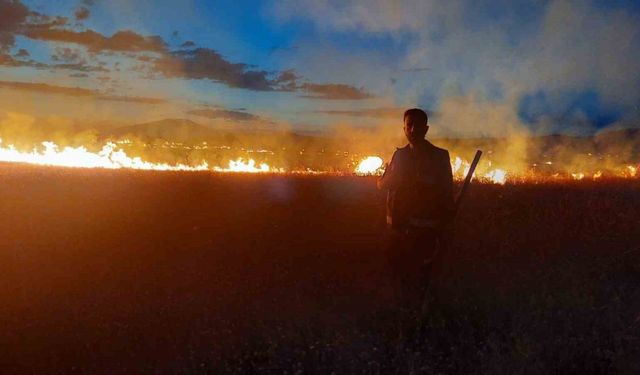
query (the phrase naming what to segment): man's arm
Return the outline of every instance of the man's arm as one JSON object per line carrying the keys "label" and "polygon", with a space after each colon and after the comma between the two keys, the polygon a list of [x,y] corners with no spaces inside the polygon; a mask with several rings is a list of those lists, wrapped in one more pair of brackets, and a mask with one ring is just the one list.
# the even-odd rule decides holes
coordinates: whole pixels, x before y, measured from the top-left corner
{"label": "man's arm", "polygon": [[391,161],[387,166],[382,176],[378,179],[377,184],[378,189],[383,190],[388,190],[397,188],[400,184],[401,177],[400,173],[397,159],[397,155],[398,151],[395,151],[392,157]]}

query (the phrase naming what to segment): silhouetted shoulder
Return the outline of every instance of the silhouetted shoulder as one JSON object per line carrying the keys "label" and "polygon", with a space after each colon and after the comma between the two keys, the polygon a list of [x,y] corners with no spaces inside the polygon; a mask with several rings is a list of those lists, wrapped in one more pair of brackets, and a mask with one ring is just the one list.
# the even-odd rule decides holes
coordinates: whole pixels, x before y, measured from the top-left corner
{"label": "silhouetted shoulder", "polygon": [[410,150],[410,145],[408,144],[403,147],[398,147],[396,148],[396,152],[406,152]]}
{"label": "silhouetted shoulder", "polygon": [[439,148],[438,151],[443,159],[447,159],[448,160],[450,159],[450,155],[448,150],[441,148]]}
{"label": "silhouetted shoulder", "polygon": [[434,145],[435,146],[433,146],[436,151],[442,154],[448,154],[448,150],[443,148],[438,147]]}
{"label": "silhouetted shoulder", "polygon": [[450,157],[449,152],[447,149],[441,148],[434,145],[433,146],[434,153],[439,157],[437,158],[449,160]]}
{"label": "silhouetted shoulder", "polygon": [[407,143],[407,145],[403,147],[397,147],[396,150],[393,155],[392,160],[396,160],[396,162],[403,162],[405,158],[409,155],[410,151],[410,147]]}

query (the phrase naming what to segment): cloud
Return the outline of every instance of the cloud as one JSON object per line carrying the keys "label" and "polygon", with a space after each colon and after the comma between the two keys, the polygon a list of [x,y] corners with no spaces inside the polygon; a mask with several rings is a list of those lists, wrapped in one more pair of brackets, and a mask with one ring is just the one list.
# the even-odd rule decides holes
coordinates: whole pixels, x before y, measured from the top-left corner
{"label": "cloud", "polygon": [[224,84],[230,87],[259,91],[305,92],[304,98],[339,100],[356,100],[372,98],[371,94],[365,92],[363,88],[357,88],[349,85],[332,83],[326,84],[320,84],[309,82],[301,82],[305,79],[300,76],[292,69],[274,73],[261,70],[252,70],[248,64],[242,63],[231,63],[216,51],[208,48],[194,48],[196,49],[174,51],[155,59],[151,58],[139,59],[144,62],[148,60],[153,62],[152,71],[168,78],[199,79],[205,79]]}
{"label": "cloud", "polygon": [[19,2],[8,0],[0,0],[0,53],[5,53],[15,45],[15,33],[26,18],[28,16],[29,12],[28,8]]}
{"label": "cloud", "polygon": [[90,12],[88,8],[84,7],[80,7],[76,9],[74,13],[75,19],[78,21],[82,21],[88,19],[90,15]]}
{"label": "cloud", "polygon": [[277,84],[281,91],[295,91],[299,89],[298,81],[302,79],[294,70],[290,69],[291,70],[286,70],[280,73],[275,80],[275,84]]}
{"label": "cloud", "polygon": [[[315,113],[330,115],[346,116],[359,117],[366,117],[388,119],[394,119],[398,120],[401,119],[404,112],[407,108],[403,107],[396,107],[394,108],[373,108],[350,110],[322,110],[312,111]],[[431,116],[431,112],[429,112],[430,118]]]}
{"label": "cloud", "polygon": [[167,102],[165,99],[144,97],[130,96],[106,95],[97,91],[93,90],[76,87],[59,86],[40,83],[21,82],[9,81],[0,81],[0,88],[4,88],[41,93],[50,94],[66,95],[66,96],[90,98],[98,100],[113,101],[126,102],[144,104],[161,104]]}
{"label": "cloud", "polygon": [[72,43],[84,46],[91,52],[103,52],[107,51],[126,52],[155,52],[159,53],[166,52],[167,48],[165,42],[158,36],[144,36],[130,30],[125,30],[119,31],[108,37],[105,36],[92,30],[78,31],[63,29],[51,28],[47,26],[35,25],[31,25],[23,30],[22,34],[29,38],[38,40],[58,42]]}
{"label": "cloud", "polygon": [[82,60],[81,59],[80,51],[76,49],[56,47],[54,50],[54,54],[50,57],[54,61],[59,61],[70,62]]}
{"label": "cloud", "polygon": [[11,56],[12,55],[4,54],[0,53],[0,66],[17,67],[30,67],[40,69],[50,68],[51,66],[47,64],[39,63],[32,60],[18,60]]}
{"label": "cloud", "polygon": [[62,69],[75,70],[83,72],[108,72],[110,71],[100,64],[96,65],[92,65],[89,63],[84,55],[82,50],[75,48],[55,47],[54,52],[51,56],[51,60],[57,62],[62,62],[58,64],[42,64],[41,68]]}
{"label": "cloud", "polygon": [[261,120],[261,117],[245,112],[232,110],[218,109],[200,109],[196,110],[192,110],[187,112],[187,114],[203,117],[211,119],[223,119],[239,121],[254,121]]}
{"label": "cloud", "polygon": [[[0,19],[3,23],[0,27],[0,43],[10,49],[15,43],[15,35],[19,34],[30,39],[48,42],[76,44],[85,48],[94,57],[96,53],[111,54],[118,51],[125,57],[136,59],[139,63],[131,67],[132,71],[140,73],[142,78],[156,78],[160,76],[167,78],[207,80],[225,85],[229,87],[257,91],[301,92],[305,98],[329,100],[358,100],[373,97],[363,89],[340,83],[315,83],[301,77],[292,70],[270,72],[256,68],[252,65],[240,62],[231,62],[217,51],[209,48],[198,48],[193,41],[183,42],[181,50],[171,51],[165,41],[159,36],[144,36],[132,30],[120,30],[108,36],[94,30],[77,30],[71,27],[66,17],[47,15],[32,11],[15,1],[0,0],[0,10],[4,11]],[[40,69],[57,69],[76,70],[80,72],[104,72],[108,71],[104,66],[88,64],[84,51],[67,47],[55,46],[51,59],[55,64],[32,61],[16,60],[5,54],[1,55],[0,64],[7,66],[25,66]],[[87,19],[92,1],[83,1],[75,13],[76,20]],[[29,57],[23,53],[19,57]]]}
{"label": "cloud", "polygon": [[417,27],[423,23],[422,19],[430,9],[435,7],[434,2],[418,0],[382,1],[355,0],[349,1],[313,0],[282,0],[274,4],[274,15],[282,20],[291,20],[303,15],[307,16],[323,29],[354,30],[373,32],[380,32],[393,31]]}
{"label": "cloud", "polygon": [[[91,65],[83,60],[76,62],[67,62],[52,64],[48,64],[35,61],[31,59],[29,60],[19,60],[7,54],[0,54],[0,66],[17,67],[28,67],[36,69],[57,70],[73,70],[81,72],[109,72],[109,70],[100,65]],[[16,57],[29,57],[28,51],[20,50],[16,55]],[[53,61],[60,61],[60,58],[57,58]]]}
{"label": "cloud", "polygon": [[18,50],[16,54],[14,54],[14,57],[17,58],[23,58],[30,57],[30,53],[25,49],[22,48]]}
{"label": "cloud", "polygon": [[363,88],[357,88],[349,85],[341,84],[325,84],[305,83],[300,86],[301,90],[310,94],[301,97],[316,99],[337,100],[360,100],[372,98],[373,96],[365,91]]}
{"label": "cloud", "polygon": [[141,104],[163,104],[169,102],[165,99],[159,98],[145,97],[133,96],[111,95],[107,95],[101,94],[96,96],[96,99],[100,100],[111,101],[132,103]]}
{"label": "cloud", "polygon": [[0,65],[3,66],[15,66],[20,63],[19,61],[15,60],[12,56],[5,54],[0,53]]}
{"label": "cloud", "polygon": [[29,9],[28,18],[22,23],[20,31],[26,27],[35,26],[43,28],[57,28],[64,27],[68,25],[68,17],[46,15]]}
{"label": "cloud", "polygon": [[34,63],[34,67],[45,69],[55,69],[74,70],[82,72],[97,72],[106,73],[111,71],[99,65],[89,65],[84,62],[79,62],[77,63],[72,63],[50,64],[46,64]]}
{"label": "cloud", "polygon": [[0,81],[0,87],[5,88],[15,89],[29,91],[35,91],[45,93],[60,94],[64,95],[81,97],[82,96],[95,96],[96,92],[92,90],[75,87],[68,87],[37,83],[24,82],[6,81]]}
{"label": "cloud", "polygon": [[283,85],[270,78],[269,72],[258,70],[250,70],[248,65],[243,63],[231,63],[214,50],[206,48],[199,48],[192,50],[182,50],[173,52],[155,60],[154,69],[165,77],[172,78],[201,79],[206,79],[216,82],[225,84],[230,87],[247,89],[257,91],[271,91],[280,89]]}

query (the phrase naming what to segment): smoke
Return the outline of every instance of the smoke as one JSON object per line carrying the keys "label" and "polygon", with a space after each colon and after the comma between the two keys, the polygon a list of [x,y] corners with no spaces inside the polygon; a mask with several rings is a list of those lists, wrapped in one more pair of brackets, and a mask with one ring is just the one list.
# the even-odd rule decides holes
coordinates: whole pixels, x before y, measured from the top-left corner
{"label": "smoke", "polygon": [[[637,105],[640,100],[640,64],[640,25],[636,21],[636,11],[593,2],[565,1],[561,0],[535,3],[481,2],[459,0],[444,3],[432,1],[406,0],[392,2],[355,0],[339,2],[338,1],[282,1],[274,5],[272,13],[281,22],[290,22],[302,17],[312,21],[320,33],[340,33],[346,36],[355,35],[364,40],[389,37],[412,41],[390,62],[365,53],[361,60],[375,63],[368,75],[368,85],[378,87],[393,79],[394,91],[387,94],[404,102],[416,102],[439,112],[450,96],[458,97],[479,93],[498,106],[505,104],[513,106],[514,113],[525,95],[543,92],[556,96],[563,107],[555,111],[571,110],[572,102],[561,97],[585,91],[597,92],[604,106],[618,108],[626,119],[639,119]],[[354,75],[349,70],[342,77],[340,69],[331,69],[341,79]],[[536,131],[541,124],[534,122],[526,125]],[[387,76],[394,69],[409,73]],[[588,131],[592,125],[587,122],[582,124]],[[357,59],[358,50],[350,58]],[[345,57],[331,57],[339,60]]]}
{"label": "smoke", "polygon": [[[326,0],[278,1],[272,8],[272,14],[279,23],[297,22],[301,18],[312,23],[321,35],[342,35],[346,38],[369,41],[390,40],[410,40],[404,48],[393,49],[393,59],[358,50],[339,50],[334,47],[314,44],[314,51],[307,56],[318,75],[331,74],[341,79],[366,76],[367,87],[376,87],[387,101],[425,107],[437,114],[432,117],[430,136],[438,138],[433,142],[452,149],[454,154],[472,154],[474,146],[484,148],[493,164],[524,173],[547,160],[554,159],[567,171],[613,167],[623,162],[638,162],[633,149],[637,142],[620,137],[604,146],[599,140],[585,137],[597,131],[606,132],[600,121],[609,121],[606,117],[617,119],[612,125],[639,127],[640,77],[640,26],[637,22],[637,10],[614,4],[563,0],[527,3],[456,1],[446,2],[403,0],[393,2],[356,0],[337,2]],[[348,122],[341,120],[336,128],[356,145],[360,139],[376,144],[375,138],[388,140],[388,149],[393,139],[385,124],[377,124],[374,131],[349,130]],[[545,98],[534,117],[522,112],[525,101],[531,96]],[[541,137],[552,133],[576,134],[584,137]],[[326,62],[317,56],[333,56]],[[349,66],[359,66],[355,74]],[[351,123],[361,123],[354,116]],[[330,67],[322,71],[323,64]]]}
{"label": "smoke", "polygon": [[439,109],[440,115],[435,118],[432,125],[433,135],[453,139],[462,139],[462,141],[449,141],[448,144],[455,149],[463,148],[465,153],[470,153],[469,147],[461,147],[465,143],[464,138],[495,139],[490,155],[485,155],[485,160],[490,157],[493,163],[513,171],[522,171],[529,163],[528,154],[530,131],[521,121],[512,103],[513,99],[495,103],[485,98],[479,93],[472,93],[465,96],[450,96],[443,99]]}
{"label": "smoke", "polygon": [[[184,120],[167,120],[121,127],[91,127],[73,120],[54,116],[39,118],[26,114],[7,112],[0,115],[0,137],[3,141],[1,147],[11,144],[21,151],[42,150],[41,141],[52,141],[61,146],[84,147],[93,152],[98,152],[106,142],[114,142],[130,156],[137,156],[148,161],[159,163],[198,165],[205,161],[212,166],[226,166],[229,161],[239,158],[255,160],[259,163],[266,163],[276,168],[299,171],[309,170],[349,172],[366,156],[378,155],[388,162],[395,148],[406,144],[400,121],[390,124],[387,119],[368,127],[355,128],[347,123],[335,126],[330,133],[319,136],[300,135],[282,128],[268,131],[221,131]],[[459,110],[454,117],[443,115],[432,120],[431,129],[442,127],[447,120],[490,131],[492,125],[504,130],[508,125],[511,130],[502,136],[488,137],[466,138],[439,138],[427,135],[433,143],[449,150],[453,160],[456,156],[469,161],[476,149],[482,149],[485,153],[477,172],[481,175],[495,168],[506,169],[511,176],[550,176],[558,172],[568,176],[573,173],[614,175],[629,174],[626,169],[628,165],[635,166],[640,158],[640,131],[627,129],[614,132],[603,132],[594,137],[551,136],[533,137],[520,130],[509,111],[497,109],[477,98],[454,98],[448,105],[459,104]],[[478,114],[485,114],[491,112],[487,121],[474,122]]]}
{"label": "smoke", "polygon": [[72,120],[56,116],[49,116],[38,119],[28,114],[12,112],[5,112],[0,115],[0,137],[3,141],[3,145],[12,144],[18,149],[24,151],[29,151],[44,141],[52,141],[62,146],[78,147],[83,146],[95,151],[99,149],[102,145],[99,139],[99,130],[88,128]]}

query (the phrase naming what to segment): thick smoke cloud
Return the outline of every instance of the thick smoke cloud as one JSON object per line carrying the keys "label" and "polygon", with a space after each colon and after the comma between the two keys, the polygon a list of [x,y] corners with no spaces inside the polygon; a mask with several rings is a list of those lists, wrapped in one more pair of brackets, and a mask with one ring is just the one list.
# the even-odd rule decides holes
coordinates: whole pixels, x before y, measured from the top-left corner
{"label": "thick smoke cloud", "polygon": [[[573,108],[571,98],[586,92],[597,92],[602,110],[618,109],[621,121],[634,121],[640,118],[637,104],[640,100],[640,28],[637,11],[617,8],[610,3],[586,1],[510,2],[479,2],[463,0],[447,2],[424,1],[420,0],[380,1],[355,0],[338,2],[326,0],[278,1],[272,13],[283,23],[303,17],[313,22],[319,32],[342,33],[366,38],[383,36],[411,40],[397,64],[403,72],[420,73],[420,80],[409,74],[404,77],[393,77],[394,90],[389,96],[442,111],[440,107],[450,103],[447,99],[471,95],[482,96],[489,105],[509,105],[517,114],[523,98],[541,92],[566,106],[554,108],[555,116],[590,131],[598,124],[580,120],[580,110],[587,113],[594,108]],[[549,129],[549,117],[532,119],[526,125],[534,131]],[[467,124],[459,124],[460,128],[453,130],[487,134],[489,128],[476,129]],[[375,74],[372,68],[370,83],[382,86],[390,78]],[[573,116],[566,116],[565,111],[574,111]],[[494,134],[504,130],[495,128]]]}

